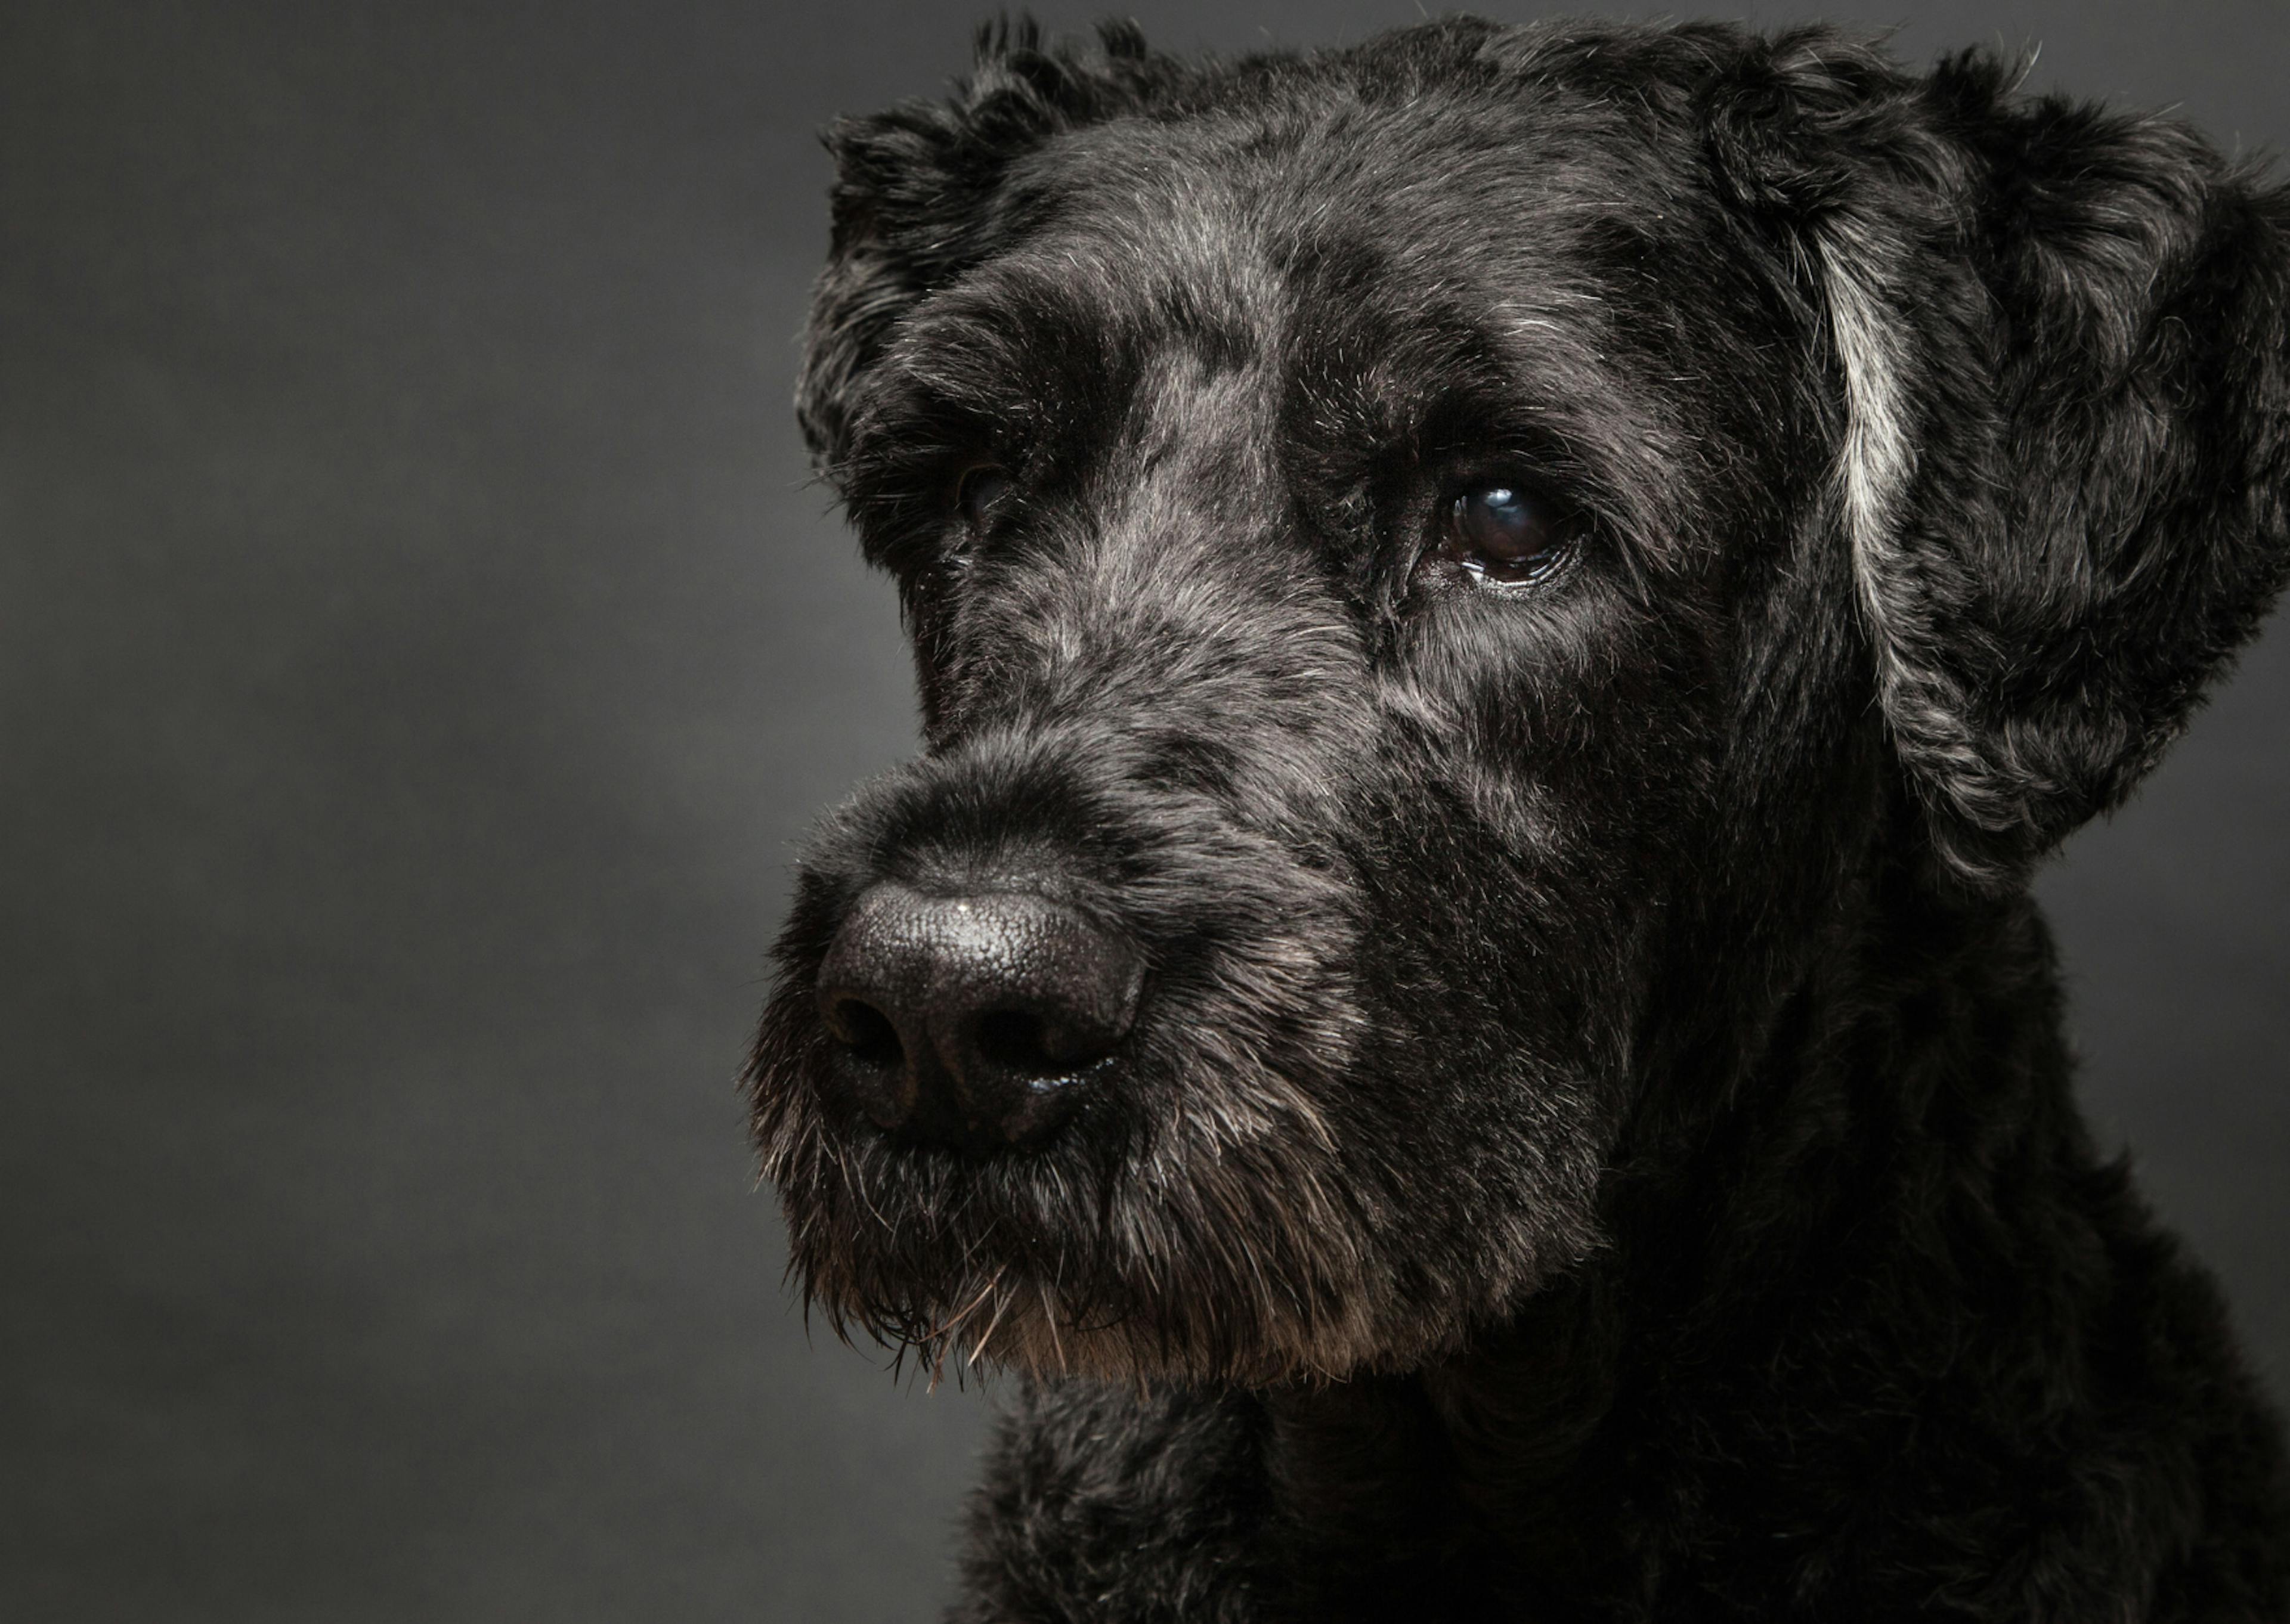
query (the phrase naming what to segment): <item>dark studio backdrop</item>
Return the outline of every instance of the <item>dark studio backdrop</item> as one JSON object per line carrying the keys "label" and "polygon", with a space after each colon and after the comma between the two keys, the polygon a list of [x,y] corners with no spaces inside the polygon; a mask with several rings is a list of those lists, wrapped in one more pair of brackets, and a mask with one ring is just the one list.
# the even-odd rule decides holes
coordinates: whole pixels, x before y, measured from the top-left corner
{"label": "dark studio backdrop", "polygon": [[[985,1416],[976,1391],[929,1393],[804,1326],[782,1292],[776,1209],[756,1190],[733,1081],[787,888],[789,845],[814,811],[912,747],[908,676],[887,584],[863,574],[805,470],[788,404],[806,284],[825,244],[823,121],[934,89],[965,63],[973,9],[886,0],[180,5],[22,0],[0,9],[0,1618],[28,1620],[865,1620],[925,1618],[945,1591],[952,1518]],[[2290,636],[2278,622],[2135,805],[2077,839],[2044,883],[2070,972],[2090,1110],[2224,1281],[2278,1395],[2290,1386]],[[2230,147],[2290,145],[2290,12],[2278,4],[1891,4],[1828,5],[1834,19],[1899,24],[1908,60],[1973,41],[2042,42],[2036,83],[2179,109]],[[1180,47],[1328,42],[1415,19],[1413,1],[1166,0],[1139,13],[1150,39]],[[1045,20],[1077,28],[1096,13],[1055,0]]]}

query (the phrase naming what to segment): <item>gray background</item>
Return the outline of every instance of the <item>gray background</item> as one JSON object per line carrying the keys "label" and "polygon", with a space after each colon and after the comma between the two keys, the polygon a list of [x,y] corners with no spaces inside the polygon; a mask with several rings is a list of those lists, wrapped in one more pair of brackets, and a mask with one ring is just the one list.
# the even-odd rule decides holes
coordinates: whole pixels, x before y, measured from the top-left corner
{"label": "gray background", "polygon": [[[804,290],[825,242],[821,122],[936,87],[965,61],[971,11],[897,4],[158,4],[14,0],[0,22],[0,1614],[12,1620],[881,1620],[923,1617],[945,1588],[951,1516],[983,1415],[974,1394],[926,1394],[803,1326],[781,1292],[777,1218],[752,1180],[733,1081],[787,884],[787,847],[813,810],[910,748],[911,713],[889,591],[859,572],[805,471],[786,404]],[[2290,1376],[2290,639],[2277,627],[2142,798],[2049,875],[2102,1132],[2134,1145],[2155,1196],[2221,1271],[2278,1393]],[[1904,25],[1899,50],[2040,38],[2038,83],[2180,108],[2230,144],[2283,143],[2290,13],[2278,4],[1895,4],[1827,13]],[[1140,16],[1166,46],[1326,42],[1414,17],[1413,4],[1172,3]]]}

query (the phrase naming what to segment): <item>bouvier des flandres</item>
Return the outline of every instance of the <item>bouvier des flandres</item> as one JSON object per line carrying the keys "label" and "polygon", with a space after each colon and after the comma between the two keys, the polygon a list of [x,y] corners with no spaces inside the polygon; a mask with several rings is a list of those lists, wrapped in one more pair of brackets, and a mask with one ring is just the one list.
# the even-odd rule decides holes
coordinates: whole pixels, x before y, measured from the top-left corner
{"label": "bouvier des flandres", "polygon": [[1117,26],[1085,49],[995,28],[958,95],[836,125],[832,256],[813,304],[798,409],[821,466],[901,595],[917,653],[927,750],[830,816],[807,854],[752,1068],[757,1133],[809,1300],[925,1360],[1012,1369],[1019,1388],[975,1502],[957,1620],[2273,1620],[2290,1616],[2290,1508],[2280,1432],[2233,1348],[2218,1299],[2082,1124],[2031,868],[2153,765],[2290,567],[2290,200],[2176,124],[2023,96],[2006,64],[1970,53],[1918,76],[1838,33],[1454,21],[1320,54],[1177,61]]}

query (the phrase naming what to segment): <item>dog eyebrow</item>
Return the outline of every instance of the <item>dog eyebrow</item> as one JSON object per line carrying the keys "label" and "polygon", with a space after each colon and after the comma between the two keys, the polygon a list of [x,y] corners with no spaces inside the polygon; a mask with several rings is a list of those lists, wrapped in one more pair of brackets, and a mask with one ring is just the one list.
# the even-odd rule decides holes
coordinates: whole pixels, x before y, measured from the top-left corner
{"label": "dog eyebrow", "polygon": [[1475,288],[1469,267],[1455,267],[1428,289],[1417,267],[1350,236],[1341,223],[1253,220],[1205,205],[1187,229],[1172,232],[1139,217],[1048,223],[924,299],[901,323],[861,396],[841,483],[885,517],[938,491],[953,463],[980,455],[1014,460],[1119,420],[1151,367],[1181,350],[1213,372],[1269,364],[1282,406],[1267,431],[1308,442],[1292,448],[1306,468],[1345,461],[1348,455],[1408,444],[1419,458],[1504,464],[1531,475],[1596,518],[1639,592],[1692,557],[1695,533],[1681,493],[1706,481],[1707,445],[1676,421],[1654,372],[1672,364],[1613,326],[1605,290],[1577,277]]}
{"label": "dog eyebrow", "polygon": [[1221,257],[1171,252],[1167,241],[1130,241],[1118,235],[1025,239],[924,299],[899,324],[864,389],[853,431],[853,464],[865,466],[890,453],[892,442],[955,438],[1008,445],[1036,441],[1079,424],[1109,422],[1154,363],[1181,348],[1212,372],[1236,370],[1260,359],[1277,334],[1253,317],[1277,283],[1268,268],[1237,268]]}
{"label": "dog eyebrow", "polygon": [[1685,555],[1692,531],[1677,497],[1695,488],[1706,449],[1664,409],[1665,396],[1637,376],[1644,368],[1600,326],[1562,319],[1565,297],[1478,299],[1461,293],[1401,298],[1381,274],[1341,296],[1299,298],[1305,330],[1290,337],[1284,416],[1300,451],[1333,468],[1356,456],[1402,447],[1411,466],[1524,473],[1597,518],[1637,588],[1669,571]]}
{"label": "dog eyebrow", "polygon": [[1125,391],[1134,379],[1135,359],[1090,300],[1070,288],[992,263],[926,299],[899,324],[876,367],[860,387],[848,450],[837,472],[840,483],[860,480],[935,452],[1015,456],[1061,423],[1078,420],[1095,404]]}
{"label": "dog eyebrow", "polygon": [[952,409],[1000,418],[1044,375],[1070,366],[1084,357],[1099,358],[1106,337],[1102,324],[1079,300],[1046,283],[1001,276],[987,285],[969,283],[928,300],[902,322],[886,352],[879,373],[885,391],[928,395]]}

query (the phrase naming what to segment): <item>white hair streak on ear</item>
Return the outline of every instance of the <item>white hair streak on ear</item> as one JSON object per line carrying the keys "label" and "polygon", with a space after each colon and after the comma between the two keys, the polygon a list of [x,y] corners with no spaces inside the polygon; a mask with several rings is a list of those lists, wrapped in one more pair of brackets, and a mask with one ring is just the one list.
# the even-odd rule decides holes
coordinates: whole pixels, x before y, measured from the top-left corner
{"label": "white hair streak on ear", "polygon": [[1902,395],[1910,359],[1905,336],[1881,294],[1857,273],[1877,256],[1856,224],[1830,222],[1816,233],[1833,342],[1843,373],[1847,411],[1846,437],[1836,474],[1867,607],[1880,630],[1886,609],[1868,580],[1872,556],[1885,549],[1913,473],[1916,453]]}
{"label": "white hair streak on ear", "polygon": [[[2003,829],[2024,816],[2023,802],[1974,736],[1964,692],[1937,661],[1932,584],[1922,580],[1906,530],[1918,457],[1916,356],[1901,292],[1887,285],[1880,267],[1899,263],[1905,250],[1879,224],[1839,212],[1812,230],[1833,342],[1843,380],[1846,423],[1833,476],[1878,670],[1879,702],[1918,793],[1981,828]],[[1939,852],[1963,877],[1977,882],[2000,877],[1990,867],[1942,836]]]}

